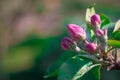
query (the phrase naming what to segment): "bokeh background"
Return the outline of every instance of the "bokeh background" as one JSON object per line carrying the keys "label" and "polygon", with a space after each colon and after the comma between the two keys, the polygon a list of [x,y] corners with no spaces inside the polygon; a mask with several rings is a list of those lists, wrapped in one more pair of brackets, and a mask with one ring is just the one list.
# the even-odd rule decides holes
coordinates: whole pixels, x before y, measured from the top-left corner
{"label": "bokeh background", "polygon": [[[57,60],[64,51],[61,48],[61,40],[64,36],[68,36],[66,28],[67,23],[72,23],[80,25],[85,26],[85,16],[86,8],[90,5],[95,3],[96,4],[95,8],[97,13],[103,13],[107,15],[107,16],[111,18],[111,21],[116,22],[120,17],[120,0],[0,0],[0,80],[44,80],[43,76],[46,74],[46,71],[49,66]],[[102,76],[101,80],[119,80],[120,78],[120,71],[111,71],[107,72],[106,70],[102,70]],[[55,78],[50,78],[46,80],[58,80]]]}

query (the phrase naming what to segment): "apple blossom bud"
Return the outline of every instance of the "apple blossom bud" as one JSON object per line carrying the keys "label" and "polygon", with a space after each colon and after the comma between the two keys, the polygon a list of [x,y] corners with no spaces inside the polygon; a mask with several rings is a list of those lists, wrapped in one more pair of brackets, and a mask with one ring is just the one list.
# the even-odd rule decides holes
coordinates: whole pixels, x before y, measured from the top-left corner
{"label": "apple blossom bud", "polygon": [[96,35],[99,36],[103,36],[104,35],[104,31],[99,29],[96,30]]}
{"label": "apple blossom bud", "polygon": [[73,39],[67,38],[69,37],[64,37],[62,40],[61,44],[63,49],[66,50],[72,50],[75,45],[74,44],[72,40]]}
{"label": "apple blossom bud", "polygon": [[67,29],[68,27],[68,33],[72,39],[76,41],[85,40],[86,39],[86,35],[85,30],[81,27],[77,25],[73,24],[68,24]]}
{"label": "apple blossom bud", "polygon": [[98,39],[101,43],[102,44],[107,45],[108,36],[107,35],[107,29],[103,30],[102,30],[99,29],[95,31],[96,35],[97,37],[98,35]]}
{"label": "apple blossom bud", "polygon": [[100,22],[101,24],[100,16],[97,14],[95,14],[91,16],[91,24],[93,28],[98,29],[100,28]]}
{"label": "apple blossom bud", "polygon": [[107,34],[107,30],[102,30],[98,29],[97,31],[96,29],[96,34],[98,37],[98,41],[101,43],[99,47],[101,49],[102,53],[106,53],[108,49],[108,45],[107,42],[108,38]]}
{"label": "apple blossom bud", "polygon": [[90,53],[94,53],[97,52],[97,44],[92,43],[88,43],[85,47],[86,51]]}

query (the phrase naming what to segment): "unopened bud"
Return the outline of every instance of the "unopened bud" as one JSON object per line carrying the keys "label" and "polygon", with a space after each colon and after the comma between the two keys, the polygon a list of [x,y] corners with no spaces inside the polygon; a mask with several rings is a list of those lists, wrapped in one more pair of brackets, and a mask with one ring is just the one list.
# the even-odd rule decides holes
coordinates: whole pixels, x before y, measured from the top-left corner
{"label": "unopened bud", "polygon": [[102,53],[106,53],[108,49],[107,40],[108,39],[107,34],[107,30],[102,30],[98,29],[97,31],[96,29],[96,35],[98,40],[100,44],[100,46],[99,47],[102,52]]}
{"label": "unopened bud", "polygon": [[72,40],[73,39],[71,39],[67,37],[65,37],[64,39],[63,37],[61,44],[63,49],[66,50],[72,50],[73,48],[73,46],[75,46]]}
{"label": "unopened bud", "polygon": [[92,53],[96,53],[97,49],[97,44],[92,43],[88,43],[85,48],[87,52]]}
{"label": "unopened bud", "polygon": [[107,34],[107,29],[103,30],[98,29],[98,30],[95,31],[96,36],[97,36],[99,41],[102,43],[107,44],[108,37]]}
{"label": "unopened bud", "polygon": [[104,35],[104,31],[99,29],[96,30],[96,35],[99,36],[103,36]]}
{"label": "unopened bud", "polygon": [[72,39],[76,41],[85,40],[86,39],[86,35],[85,30],[81,27],[77,25],[73,24],[68,24],[68,28],[67,26],[68,30],[68,33]]}
{"label": "unopened bud", "polygon": [[95,28],[99,29],[100,27],[101,19],[100,21],[100,16],[97,14],[95,14],[91,16],[91,24],[94,29],[97,29]]}

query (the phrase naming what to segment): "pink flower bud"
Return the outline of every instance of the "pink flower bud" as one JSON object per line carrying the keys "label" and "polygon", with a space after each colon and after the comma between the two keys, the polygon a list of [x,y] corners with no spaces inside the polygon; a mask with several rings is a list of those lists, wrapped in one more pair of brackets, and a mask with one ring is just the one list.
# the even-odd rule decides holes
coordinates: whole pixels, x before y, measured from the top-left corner
{"label": "pink flower bud", "polygon": [[88,43],[85,47],[86,51],[90,53],[95,53],[97,50],[97,45],[93,43]]}
{"label": "pink flower bud", "polygon": [[100,16],[98,14],[94,14],[93,16],[92,14],[91,21],[91,25],[95,28],[100,28],[100,22],[101,24]]}
{"label": "pink flower bud", "polygon": [[63,49],[66,50],[72,50],[74,45],[73,41],[71,41],[73,40],[67,37],[66,37],[62,39],[62,43],[61,44]]}
{"label": "pink flower bud", "polygon": [[68,24],[68,25],[67,29],[68,27],[68,33],[72,39],[76,41],[83,40],[86,38],[86,34],[84,29],[81,27],[77,25],[73,24]]}
{"label": "pink flower bud", "polygon": [[99,29],[96,30],[96,35],[99,36],[104,36],[104,31]]}

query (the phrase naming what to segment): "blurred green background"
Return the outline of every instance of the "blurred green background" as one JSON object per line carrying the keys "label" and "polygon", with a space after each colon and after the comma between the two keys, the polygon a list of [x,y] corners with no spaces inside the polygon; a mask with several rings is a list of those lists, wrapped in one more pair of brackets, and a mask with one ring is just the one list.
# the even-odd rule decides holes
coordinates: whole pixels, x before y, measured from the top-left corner
{"label": "blurred green background", "polygon": [[[0,80],[44,80],[43,76],[46,74],[46,71],[49,66],[57,60],[64,51],[61,48],[61,40],[64,36],[68,36],[66,28],[67,23],[72,23],[77,24],[82,26],[86,26],[84,17],[85,17],[86,8],[90,5],[95,3],[96,4],[95,8],[97,13],[103,13],[110,17],[113,22],[117,21],[120,17],[120,0],[0,0]],[[102,76],[101,80],[119,80],[120,76],[119,77],[120,71],[111,71],[107,72],[104,68],[101,72],[102,72]],[[56,80],[56,78],[50,78],[47,80]]]}

